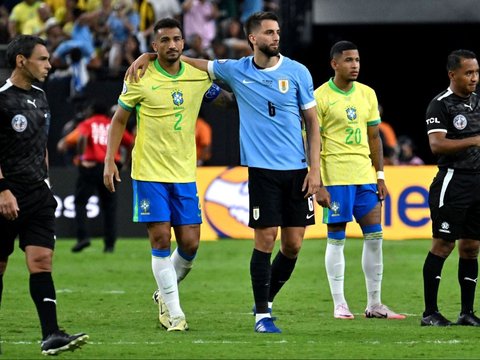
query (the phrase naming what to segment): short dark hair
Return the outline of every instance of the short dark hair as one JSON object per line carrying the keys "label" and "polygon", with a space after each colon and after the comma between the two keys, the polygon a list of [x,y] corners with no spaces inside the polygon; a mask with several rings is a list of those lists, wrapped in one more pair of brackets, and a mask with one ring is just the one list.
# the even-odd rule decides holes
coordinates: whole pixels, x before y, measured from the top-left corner
{"label": "short dark hair", "polygon": [[37,36],[31,35],[18,35],[9,43],[6,50],[6,55],[7,63],[13,70],[16,66],[16,59],[17,55],[24,55],[27,59],[30,58],[36,45],[41,45],[46,46],[46,42],[41,38]]}
{"label": "short dark hair", "polygon": [[447,58],[447,62],[446,67],[447,71],[453,71],[461,67],[461,63],[462,59],[476,59],[476,54],[472,51],[463,49],[459,49],[459,50],[452,51],[448,56]]}
{"label": "short dark hair", "polygon": [[163,18],[156,23],[153,30],[155,35],[160,29],[167,28],[171,29],[174,28],[178,28],[180,31],[183,39],[183,30],[181,26],[180,22],[175,19],[171,18]]}
{"label": "short dark hair", "polygon": [[330,51],[330,59],[332,59],[337,56],[342,54],[344,52],[342,51],[351,50],[358,50],[357,46],[353,43],[349,41],[341,40],[343,41],[339,41],[333,45]]}
{"label": "short dark hair", "polygon": [[253,44],[249,41],[248,36],[248,35],[261,26],[261,22],[265,20],[272,20],[277,22],[278,24],[279,20],[278,17],[275,13],[271,12],[259,11],[260,12],[253,13],[246,21],[244,27],[244,31],[249,45],[252,50],[253,50]]}

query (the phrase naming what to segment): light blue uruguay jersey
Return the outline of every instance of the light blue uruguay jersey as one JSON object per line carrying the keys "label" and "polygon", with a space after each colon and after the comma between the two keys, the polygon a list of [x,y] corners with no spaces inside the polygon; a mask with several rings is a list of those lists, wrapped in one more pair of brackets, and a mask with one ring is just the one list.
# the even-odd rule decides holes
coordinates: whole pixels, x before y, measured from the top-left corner
{"label": "light blue uruguay jersey", "polygon": [[306,110],[316,105],[313,93],[313,81],[310,73],[305,66],[280,54],[278,63],[273,67],[261,69],[254,65],[252,56],[242,58],[238,60],[218,60],[210,61],[208,65],[208,71],[212,79],[216,78],[222,80],[230,86],[236,97],[240,115],[240,144],[241,164],[245,166],[276,170],[295,170],[307,167],[307,163],[302,134],[302,126],[301,109]]}

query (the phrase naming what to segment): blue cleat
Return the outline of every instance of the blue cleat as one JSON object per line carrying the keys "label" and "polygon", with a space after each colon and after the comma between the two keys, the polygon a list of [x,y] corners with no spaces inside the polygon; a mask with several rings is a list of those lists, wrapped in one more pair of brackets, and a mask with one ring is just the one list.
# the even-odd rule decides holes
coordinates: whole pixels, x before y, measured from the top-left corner
{"label": "blue cleat", "polygon": [[255,332],[262,333],[281,333],[281,331],[274,323],[272,318],[266,318],[259,320],[255,325]]}

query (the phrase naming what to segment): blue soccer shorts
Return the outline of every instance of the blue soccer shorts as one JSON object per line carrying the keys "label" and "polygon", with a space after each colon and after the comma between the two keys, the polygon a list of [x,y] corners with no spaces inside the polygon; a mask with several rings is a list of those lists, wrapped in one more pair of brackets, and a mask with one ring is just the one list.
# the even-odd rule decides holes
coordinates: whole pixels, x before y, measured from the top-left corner
{"label": "blue soccer shorts", "polygon": [[170,222],[172,226],[198,224],[202,224],[201,210],[196,183],[168,183],[141,181],[132,179],[133,193],[133,222]]}
{"label": "blue soccer shorts", "polygon": [[327,224],[331,224],[347,222],[351,222],[354,216],[357,221],[358,221],[370,212],[377,205],[379,201],[376,184],[367,184],[363,185],[344,185],[326,186],[326,188],[330,194],[331,198],[331,209],[324,208],[323,217],[323,223]]}

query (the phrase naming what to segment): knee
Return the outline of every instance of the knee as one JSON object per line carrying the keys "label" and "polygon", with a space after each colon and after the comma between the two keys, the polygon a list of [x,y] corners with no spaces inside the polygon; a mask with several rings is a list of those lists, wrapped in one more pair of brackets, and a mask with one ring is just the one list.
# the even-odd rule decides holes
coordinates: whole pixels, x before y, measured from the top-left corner
{"label": "knee", "polygon": [[28,261],[28,266],[30,273],[45,272],[51,272],[52,270],[52,253],[47,253],[44,252],[36,254],[29,256]]}
{"label": "knee", "polygon": [[180,245],[179,243],[179,246],[182,252],[189,256],[191,256],[195,255],[198,249],[199,245],[199,241],[197,240],[193,240],[191,241],[185,241]]}
{"label": "knee", "polygon": [[434,239],[433,239],[431,251],[433,254],[439,256],[443,258],[447,258],[455,247],[455,242],[453,241],[446,241],[442,239],[438,239],[436,238]]}
{"label": "knee", "polygon": [[300,241],[296,241],[294,242],[290,242],[283,244],[282,245],[281,249],[283,254],[287,257],[292,259],[297,258],[300,251],[302,242]]}
{"label": "knee", "polygon": [[477,259],[479,251],[479,242],[477,241],[459,241],[459,247],[458,245],[459,255],[460,257],[466,259]]}

